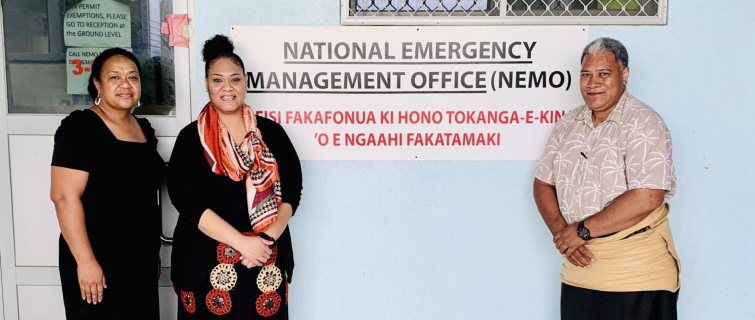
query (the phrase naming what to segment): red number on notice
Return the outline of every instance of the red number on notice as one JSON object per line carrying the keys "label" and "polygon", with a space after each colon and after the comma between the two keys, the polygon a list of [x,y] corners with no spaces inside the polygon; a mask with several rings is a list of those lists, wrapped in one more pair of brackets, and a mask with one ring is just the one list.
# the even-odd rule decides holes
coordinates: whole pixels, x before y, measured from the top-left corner
{"label": "red number on notice", "polygon": [[75,69],[72,71],[74,75],[80,75],[83,73],[82,64],[80,59],[73,59],[70,63],[75,65]]}

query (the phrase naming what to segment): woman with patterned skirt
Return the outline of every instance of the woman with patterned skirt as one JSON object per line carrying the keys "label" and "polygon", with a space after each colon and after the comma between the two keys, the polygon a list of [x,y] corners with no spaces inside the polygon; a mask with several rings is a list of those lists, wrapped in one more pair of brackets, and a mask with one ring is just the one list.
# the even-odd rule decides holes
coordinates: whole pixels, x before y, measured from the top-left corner
{"label": "woman with patterned skirt", "polygon": [[206,42],[203,51],[206,75],[206,86],[210,99],[196,121],[184,128],[177,138],[168,168],[168,188],[171,200],[180,215],[175,231],[172,258],[172,278],[178,298],[178,319],[288,319],[288,289],[294,266],[291,238],[287,225],[299,204],[302,187],[300,163],[295,150],[283,128],[271,120],[256,116],[250,106],[244,103],[247,79],[243,63],[233,51],[234,47],[227,37],[218,35]]}

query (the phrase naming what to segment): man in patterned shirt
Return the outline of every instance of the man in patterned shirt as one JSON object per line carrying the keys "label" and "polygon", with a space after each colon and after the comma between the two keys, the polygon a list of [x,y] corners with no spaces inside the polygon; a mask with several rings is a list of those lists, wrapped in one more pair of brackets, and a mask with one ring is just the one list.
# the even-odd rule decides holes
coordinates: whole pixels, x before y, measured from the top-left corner
{"label": "man in patterned shirt", "polygon": [[627,49],[619,42],[608,38],[600,38],[590,43],[583,52],[580,88],[585,104],[569,112],[556,123],[534,175],[534,198],[541,215],[553,235],[555,246],[564,257],[561,273],[561,319],[675,319],[680,266],[667,220],[668,202],[675,192],[676,178],[671,156],[672,146],[670,133],[662,118],[651,108],[627,92],[626,87],[629,76]]}

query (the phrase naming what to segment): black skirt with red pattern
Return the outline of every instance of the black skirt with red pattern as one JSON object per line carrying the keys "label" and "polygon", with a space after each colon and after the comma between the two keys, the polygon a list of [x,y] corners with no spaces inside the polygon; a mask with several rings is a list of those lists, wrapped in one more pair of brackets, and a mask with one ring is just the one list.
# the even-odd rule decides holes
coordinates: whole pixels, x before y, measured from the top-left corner
{"label": "black skirt with red pattern", "polygon": [[181,290],[177,289],[178,307],[178,320],[228,319],[252,319],[283,320],[288,319],[288,275],[284,268],[279,265],[277,258],[279,248],[274,248],[272,256],[264,266],[260,267],[248,268],[239,263],[239,253],[225,244],[219,243],[217,250],[218,264],[206,277],[205,281],[196,289],[192,291]]}

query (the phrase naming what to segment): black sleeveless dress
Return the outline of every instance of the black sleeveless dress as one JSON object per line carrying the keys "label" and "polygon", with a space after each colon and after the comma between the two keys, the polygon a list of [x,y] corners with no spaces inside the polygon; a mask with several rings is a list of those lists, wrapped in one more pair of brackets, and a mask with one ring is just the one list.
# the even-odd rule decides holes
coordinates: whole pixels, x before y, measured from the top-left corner
{"label": "black sleeveless dress", "polygon": [[86,228],[94,255],[103,270],[107,286],[104,292],[102,302],[95,305],[82,300],[79,287],[76,262],[62,234],[59,241],[59,252],[60,274],[67,319],[159,319],[158,290],[158,263],[160,246],[161,216],[157,200],[157,193],[164,178],[165,163],[156,151],[157,140],[147,119],[137,119],[148,142],[143,143],[122,141],[117,139],[96,113],[90,110],[73,111],[63,120],[55,135],[55,145],[51,165],[89,172],[87,186],[81,198],[84,209]]}

